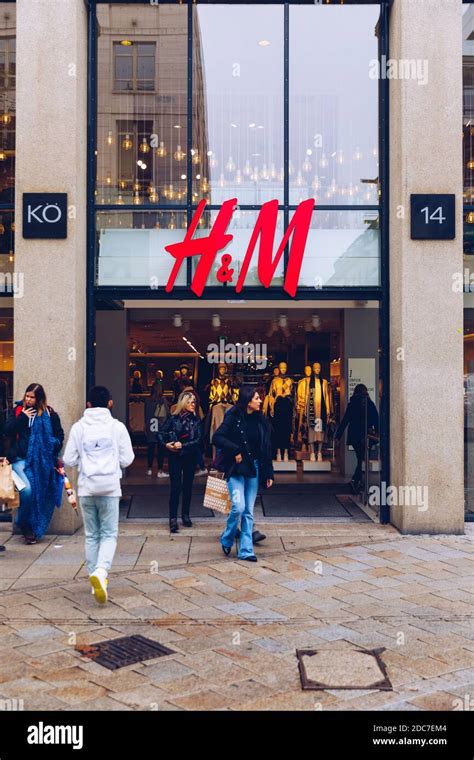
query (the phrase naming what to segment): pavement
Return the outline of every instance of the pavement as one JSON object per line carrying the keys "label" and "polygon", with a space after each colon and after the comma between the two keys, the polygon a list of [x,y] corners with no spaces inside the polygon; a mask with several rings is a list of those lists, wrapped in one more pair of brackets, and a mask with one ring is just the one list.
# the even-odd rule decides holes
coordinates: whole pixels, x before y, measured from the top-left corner
{"label": "pavement", "polygon": [[[374,523],[340,523],[301,521],[281,523],[258,520],[258,528],[267,534],[267,540],[255,549],[260,562],[254,564],[224,557],[218,544],[218,526],[200,523],[171,537],[165,523],[120,523],[120,535],[115,564],[110,577],[110,603],[98,606],[91,594],[83,559],[83,536],[47,536],[37,545],[25,546],[8,524],[0,524],[0,540],[6,541],[7,551],[0,555],[0,642],[2,658],[0,673],[0,709],[49,710],[447,710],[474,709],[474,628],[472,624],[474,531],[468,523],[466,536],[401,536],[395,528]],[[327,686],[346,653],[380,648],[380,657],[392,687],[386,691],[360,687],[363,680],[355,667],[350,689],[302,690],[295,650],[310,649],[322,653]],[[135,633],[169,646],[173,654],[110,671],[87,657],[78,648]]]}

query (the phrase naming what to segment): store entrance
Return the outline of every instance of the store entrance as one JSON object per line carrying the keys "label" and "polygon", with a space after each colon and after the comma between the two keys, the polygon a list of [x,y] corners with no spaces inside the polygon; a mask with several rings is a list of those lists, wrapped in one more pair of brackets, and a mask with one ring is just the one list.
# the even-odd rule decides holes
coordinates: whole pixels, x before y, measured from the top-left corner
{"label": "store entrance", "polygon": [[[151,415],[162,421],[173,411],[181,390],[194,389],[203,432],[203,448],[196,464],[191,510],[196,518],[209,518],[210,511],[201,507],[207,472],[212,469],[215,455],[212,438],[225,413],[236,402],[242,385],[252,385],[262,398],[262,410],[271,425],[275,482],[273,488],[258,495],[256,507],[264,518],[300,519],[307,517],[330,521],[370,520],[368,489],[377,483],[380,471],[378,438],[379,430],[372,430],[372,441],[365,458],[354,480],[358,460],[353,446],[346,446],[347,427],[338,442],[335,437],[356,385],[365,385],[375,407],[379,407],[379,313],[377,302],[343,302],[323,305],[229,303],[215,302],[189,307],[179,301],[179,306],[168,308],[127,308],[118,312],[97,312],[97,354],[96,381],[113,386],[115,413],[129,428],[137,457],[127,477],[125,489],[128,519],[166,518],[169,486],[167,457],[149,430]],[[115,370],[122,364],[122,383]]]}

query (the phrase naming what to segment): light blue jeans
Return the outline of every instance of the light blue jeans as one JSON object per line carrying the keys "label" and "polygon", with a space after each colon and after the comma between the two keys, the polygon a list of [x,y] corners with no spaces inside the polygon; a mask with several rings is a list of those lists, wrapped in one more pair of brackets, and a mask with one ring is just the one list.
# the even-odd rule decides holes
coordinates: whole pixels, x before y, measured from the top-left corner
{"label": "light blue jeans", "polygon": [[222,545],[227,548],[232,547],[240,523],[240,532],[238,558],[242,559],[254,555],[252,536],[254,519],[254,506],[258,490],[259,481],[258,472],[258,461],[254,461],[256,476],[252,478],[247,478],[242,476],[230,477],[228,481],[229,492],[231,497],[231,510],[228,517],[226,528],[220,539]]}
{"label": "light blue jeans", "polygon": [[84,523],[86,564],[90,575],[99,567],[107,571],[111,568],[117,544],[120,496],[82,496],[79,500]]}
{"label": "light blue jeans", "polygon": [[12,463],[12,469],[21,479],[25,483],[26,487],[21,490],[20,495],[20,505],[17,510],[16,523],[19,528],[25,533],[31,532],[31,526],[29,522],[30,508],[32,497],[32,488],[25,471],[26,460],[22,459],[19,459]]}

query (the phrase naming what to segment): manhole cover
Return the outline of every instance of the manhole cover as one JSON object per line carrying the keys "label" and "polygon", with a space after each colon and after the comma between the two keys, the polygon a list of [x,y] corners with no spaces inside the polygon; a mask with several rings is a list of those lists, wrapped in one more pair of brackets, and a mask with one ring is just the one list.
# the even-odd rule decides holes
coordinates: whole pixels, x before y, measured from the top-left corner
{"label": "manhole cover", "polygon": [[358,690],[362,689],[393,690],[385,666],[380,656],[384,649],[369,650],[296,650],[301,682],[303,690],[346,689]]}
{"label": "manhole cover", "polygon": [[126,637],[114,639],[84,646],[76,646],[77,651],[101,665],[109,669],[113,670],[143,661],[175,653],[174,651],[154,641],[139,635],[134,635]]}

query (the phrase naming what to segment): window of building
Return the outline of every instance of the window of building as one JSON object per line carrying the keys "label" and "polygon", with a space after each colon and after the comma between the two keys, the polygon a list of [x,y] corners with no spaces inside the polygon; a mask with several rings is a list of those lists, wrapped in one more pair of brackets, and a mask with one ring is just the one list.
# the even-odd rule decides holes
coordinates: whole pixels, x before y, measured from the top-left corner
{"label": "window of building", "polygon": [[115,42],[113,46],[114,54],[114,89],[118,91],[154,91],[155,85],[156,45],[152,42],[134,42],[130,40],[124,40],[119,42]]}

